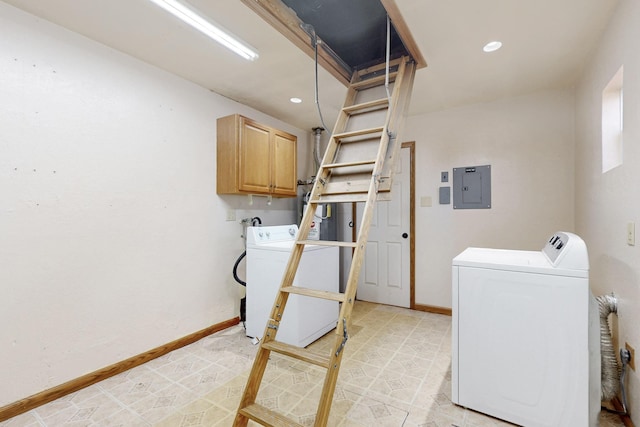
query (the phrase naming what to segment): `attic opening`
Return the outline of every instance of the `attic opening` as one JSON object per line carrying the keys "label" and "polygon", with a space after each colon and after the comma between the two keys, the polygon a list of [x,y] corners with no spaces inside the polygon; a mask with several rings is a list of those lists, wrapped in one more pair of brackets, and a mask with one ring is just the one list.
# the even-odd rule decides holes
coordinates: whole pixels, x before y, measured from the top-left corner
{"label": "attic opening", "polygon": [[313,58],[315,54],[311,41],[314,35],[319,38],[318,63],[347,86],[353,72],[386,62],[387,34],[387,14],[391,20],[390,43],[390,60],[406,55],[411,57],[419,68],[427,66],[406,24],[393,0],[242,0],[243,3],[253,10],[296,45]]}

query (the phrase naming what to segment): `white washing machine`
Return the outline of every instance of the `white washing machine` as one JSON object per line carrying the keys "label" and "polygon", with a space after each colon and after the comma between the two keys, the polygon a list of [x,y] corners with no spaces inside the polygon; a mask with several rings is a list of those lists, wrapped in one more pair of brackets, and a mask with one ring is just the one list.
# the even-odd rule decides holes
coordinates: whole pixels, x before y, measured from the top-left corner
{"label": "white washing machine", "polygon": [[571,233],[559,232],[550,238],[541,251],[527,251],[469,248],[453,259],[452,362],[452,401],[459,405],[523,426],[572,427],[597,426],[600,407],[600,364],[599,319],[597,304],[589,289],[587,249],[582,239]]}
{"label": "white washing machine", "polygon": [[[280,226],[258,227],[247,227],[246,292],[246,335],[261,340],[285,271],[298,229],[296,224]],[[305,347],[336,327],[339,311],[338,302],[290,294],[277,335],[277,340],[300,347]],[[335,292],[339,291],[339,248],[315,245],[306,245],[293,284],[308,288]]]}

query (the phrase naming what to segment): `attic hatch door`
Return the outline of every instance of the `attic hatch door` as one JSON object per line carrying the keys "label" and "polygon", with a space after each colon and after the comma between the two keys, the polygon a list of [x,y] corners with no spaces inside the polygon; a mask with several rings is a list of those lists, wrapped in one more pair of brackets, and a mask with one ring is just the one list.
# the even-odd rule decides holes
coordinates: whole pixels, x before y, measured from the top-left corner
{"label": "attic hatch door", "polygon": [[311,36],[304,28],[311,25],[321,42],[318,51],[318,60],[320,65],[345,84],[349,84],[353,71],[382,63],[386,61],[386,17],[388,13],[392,23],[391,36],[391,59],[406,55],[413,57],[418,69],[427,66],[398,9],[393,0],[241,0],[245,4],[310,56],[314,58],[314,50],[311,44]]}

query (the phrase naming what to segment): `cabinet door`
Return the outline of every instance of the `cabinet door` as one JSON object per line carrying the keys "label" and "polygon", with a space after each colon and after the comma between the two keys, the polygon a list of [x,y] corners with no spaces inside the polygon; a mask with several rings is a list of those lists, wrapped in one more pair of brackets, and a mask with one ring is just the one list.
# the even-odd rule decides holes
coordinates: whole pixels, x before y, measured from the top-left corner
{"label": "cabinet door", "polygon": [[243,118],[241,123],[240,132],[239,163],[239,190],[252,193],[269,193],[271,180],[270,160],[271,156],[270,143],[270,129],[251,120]]}
{"label": "cabinet door", "polygon": [[272,191],[274,195],[296,196],[297,190],[297,138],[293,135],[284,132],[274,131],[273,140]]}

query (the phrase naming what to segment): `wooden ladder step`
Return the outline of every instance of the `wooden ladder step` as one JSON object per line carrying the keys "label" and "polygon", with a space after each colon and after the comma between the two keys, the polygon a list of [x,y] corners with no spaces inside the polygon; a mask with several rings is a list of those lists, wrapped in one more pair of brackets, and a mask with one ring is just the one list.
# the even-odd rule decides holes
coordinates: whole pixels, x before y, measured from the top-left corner
{"label": "wooden ladder step", "polygon": [[274,340],[274,341],[263,342],[262,348],[282,354],[286,356],[328,369],[330,365],[330,358],[328,354],[326,355],[320,354],[313,351]]}
{"label": "wooden ladder step", "polygon": [[326,164],[321,167],[329,169],[332,168],[339,168],[355,166],[359,166],[366,165],[375,164],[376,160],[374,159],[369,159],[371,160],[353,161],[352,162],[334,163]]}
{"label": "wooden ladder step", "polygon": [[355,193],[333,194],[322,194],[316,199],[311,200],[310,203],[320,204],[333,203],[355,203],[364,202],[368,201],[368,194],[365,192],[353,192]]}
{"label": "wooden ladder step", "polygon": [[349,178],[349,175],[344,175],[340,181],[328,181],[322,190],[321,195],[351,194],[364,196],[368,193],[372,178],[364,179],[360,176],[356,176]]}
{"label": "wooden ladder step", "polygon": [[295,243],[301,245],[312,245],[338,247],[357,247],[357,242],[336,241],[318,240],[300,240]]}
{"label": "wooden ladder step", "polygon": [[374,134],[383,132],[384,127],[374,127],[376,128],[361,129],[361,130],[339,133],[333,135],[334,140],[341,141],[348,138],[366,135]]}
{"label": "wooden ladder step", "polygon": [[304,426],[276,412],[256,403],[254,403],[238,410],[239,413],[265,426],[280,427],[302,427]]}
{"label": "wooden ladder step", "polygon": [[348,106],[343,108],[342,111],[350,115],[358,114],[375,111],[388,108],[389,101],[388,98],[383,98],[375,100],[354,105]]}
{"label": "wooden ladder step", "polygon": [[287,286],[280,289],[283,292],[322,299],[335,301],[342,302],[345,300],[345,295],[342,293],[319,290],[307,288],[296,286]]}
{"label": "wooden ladder step", "polygon": [[[385,73],[387,68],[387,63],[383,62],[357,71],[356,74],[360,79],[368,77],[366,76],[378,75],[381,73]],[[398,59],[391,60],[389,64],[388,64],[390,72],[394,72],[398,71],[401,64],[406,59],[400,58],[396,58]]]}
{"label": "wooden ladder step", "polygon": [[[383,74],[378,76],[369,78],[368,79],[352,83],[350,86],[351,87],[357,90],[361,90],[373,87],[378,86],[385,83],[386,79],[385,75]],[[394,82],[398,74],[397,71],[389,73],[389,82]]]}

